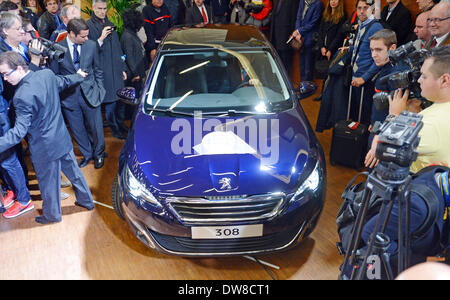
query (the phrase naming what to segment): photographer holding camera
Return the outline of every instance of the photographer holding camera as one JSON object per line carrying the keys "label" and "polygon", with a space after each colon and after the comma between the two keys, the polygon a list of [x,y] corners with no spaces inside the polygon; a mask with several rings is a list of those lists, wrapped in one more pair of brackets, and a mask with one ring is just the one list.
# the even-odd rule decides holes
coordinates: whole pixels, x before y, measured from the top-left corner
{"label": "photographer holding camera", "polygon": [[[411,165],[410,172],[415,173],[427,166],[434,164],[449,166],[450,160],[450,117],[450,45],[441,47],[433,48],[431,52],[431,56],[425,60],[421,68],[421,75],[418,80],[421,90],[421,96],[432,102],[431,106],[421,111],[420,102],[414,99],[409,99],[409,90],[396,90],[393,97],[389,95],[389,115],[386,119],[391,119],[399,115],[401,111],[406,110],[414,112],[419,112],[423,117],[424,126],[420,134],[421,139],[417,150],[419,154],[417,160]],[[375,136],[371,149],[366,157],[365,164],[368,167],[373,167],[379,162],[375,155],[376,147],[378,140]]]}

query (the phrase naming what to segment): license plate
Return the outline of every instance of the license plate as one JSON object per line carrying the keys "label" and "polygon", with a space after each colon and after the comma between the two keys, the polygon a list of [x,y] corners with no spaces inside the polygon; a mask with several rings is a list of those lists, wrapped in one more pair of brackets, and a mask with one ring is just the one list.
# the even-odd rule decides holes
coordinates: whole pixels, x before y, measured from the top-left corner
{"label": "license plate", "polygon": [[192,239],[232,239],[239,238],[258,237],[263,235],[263,224],[258,224],[256,225],[230,226],[224,226],[206,227],[208,226],[200,227],[191,227]]}

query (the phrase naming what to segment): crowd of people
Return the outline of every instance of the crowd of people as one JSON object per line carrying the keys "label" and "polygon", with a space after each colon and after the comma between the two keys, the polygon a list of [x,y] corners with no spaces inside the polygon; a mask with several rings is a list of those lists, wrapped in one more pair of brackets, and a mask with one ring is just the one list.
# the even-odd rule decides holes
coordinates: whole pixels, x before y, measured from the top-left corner
{"label": "crowd of people", "polygon": [[[10,0],[0,2],[0,70],[2,74],[0,108],[0,175],[4,191],[3,206],[6,210],[3,217],[14,218],[34,208],[27,186],[27,167],[24,161],[21,140],[26,139],[44,202],[43,215],[35,220],[42,224],[61,221],[60,199],[66,197],[59,187],[71,184],[61,179],[61,170],[73,185],[78,204],[88,209],[94,208],[93,200],[80,169],[93,162],[96,169],[102,168],[106,157],[104,127],[109,127],[114,138],[125,139],[128,131],[125,121],[129,115],[126,105],[118,100],[115,92],[125,86],[134,86],[139,95],[149,66],[155,56],[159,43],[170,28],[177,25],[234,24],[248,24],[256,26],[268,36],[286,69],[290,71],[296,50],[286,41],[295,40],[302,44],[299,56],[300,76],[302,81],[316,80],[319,67],[325,70],[321,107],[316,130],[321,131],[330,128],[339,120],[345,118],[346,104],[335,100],[338,94],[340,99],[345,99],[351,88],[353,100],[359,99],[362,92],[364,100],[360,122],[372,124],[398,112],[390,108],[380,112],[373,108],[372,96],[377,91],[392,91],[388,83],[379,81],[383,76],[402,69],[389,64],[388,51],[411,41],[419,48],[430,49],[442,47],[450,42],[450,4],[446,0],[436,3],[431,0],[417,0],[421,13],[416,17],[413,29],[411,12],[398,0],[389,0],[378,15],[373,0],[357,0],[354,13],[347,17],[343,0],[161,0],[148,0],[138,9],[130,9],[122,13],[123,29],[120,36],[107,15],[108,0],[92,0],[92,16],[86,20],[81,17],[80,9],[70,1],[49,0],[35,1]],[[44,47],[36,37],[36,32],[44,40],[53,41],[67,49],[63,60],[40,55]],[[68,126],[83,158],[76,162],[67,128]],[[373,146],[366,156],[366,166],[373,166],[376,162]],[[407,96],[397,92],[390,103],[398,103]],[[440,134],[446,134],[440,123],[434,120],[429,132],[438,126]],[[355,119],[358,114],[356,101],[352,101],[351,117]],[[420,162],[421,166],[434,161],[434,154],[427,154],[433,156]],[[423,111],[424,115],[430,110],[441,113],[434,105]],[[438,159],[445,163],[450,161],[447,153]],[[434,142],[425,138],[428,153]],[[428,100],[436,103],[440,101],[424,95]],[[448,71],[441,71],[439,76],[448,75]],[[415,100],[408,100],[408,105],[412,107]],[[29,94],[37,89],[43,93]]]}

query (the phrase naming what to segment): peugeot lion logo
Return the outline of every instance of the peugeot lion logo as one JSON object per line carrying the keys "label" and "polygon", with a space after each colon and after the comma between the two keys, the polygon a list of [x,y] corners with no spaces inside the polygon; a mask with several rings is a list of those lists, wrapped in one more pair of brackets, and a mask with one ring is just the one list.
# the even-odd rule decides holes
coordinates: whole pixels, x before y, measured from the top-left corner
{"label": "peugeot lion logo", "polygon": [[226,177],[225,177],[221,179],[220,178],[219,184],[223,185],[219,188],[222,190],[231,190],[231,179]]}

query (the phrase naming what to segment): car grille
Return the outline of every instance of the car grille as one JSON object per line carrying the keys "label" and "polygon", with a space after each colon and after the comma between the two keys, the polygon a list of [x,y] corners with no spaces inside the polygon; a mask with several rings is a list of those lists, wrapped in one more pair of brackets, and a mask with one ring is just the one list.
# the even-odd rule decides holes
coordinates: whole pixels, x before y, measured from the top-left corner
{"label": "car grille", "polygon": [[200,198],[176,197],[168,197],[166,200],[169,208],[178,219],[185,224],[216,224],[229,222],[252,221],[269,219],[277,214],[285,201],[286,197],[283,193],[275,193],[277,194],[250,196],[243,196]]}
{"label": "car grille", "polygon": [[291,246],[300,236],[304,228],[303,224],[302,226],[293,228],[277,233],[267,235],[260,237],[233,239],[212,239],[196,240],[186,237],[177,237],[165,235],[152,231],[148,227],[147,229],[158,244],[167,251],[179,254],[192,255],[224,255],[248,253],[252,253],[281,250]]}

